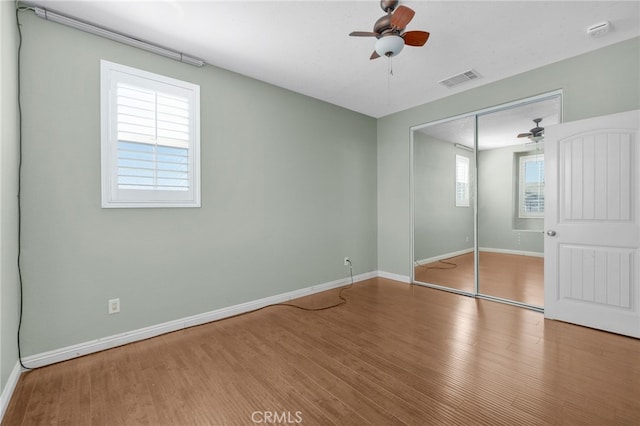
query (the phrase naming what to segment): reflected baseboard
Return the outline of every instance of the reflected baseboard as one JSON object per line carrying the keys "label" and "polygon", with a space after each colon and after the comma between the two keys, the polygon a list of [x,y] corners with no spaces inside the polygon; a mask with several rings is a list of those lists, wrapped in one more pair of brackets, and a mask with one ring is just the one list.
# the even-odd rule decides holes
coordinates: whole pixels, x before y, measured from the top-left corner
{"label": "reflected baseboard", "polygon": [[[495,253],[539,257],[544,257],[544,253],[529,251],[507,249],[484,247],[480,247],[478,251],[483,252]],[[462,250],[448,253],[428,258],[418,260],[414,261],[420,265],[428,264],[439,261],[448,259],[470,253],[471,253],[475,250],[472,248]]]}
{"label": "reflected baseboard", "polygon": [[473,252],[475,250],[472,248],[462,250],[448,253],[420,260],[416,260],[417,263],[421,265],[439,261],[459,256]]}
{"label": "reflected baseboard", "polygon": [[481,252],[487,252],[505,254],[520,255],[525,256],[540,257],[544,257],[544,253],[528,251],[517,250],[505,249],[496,248],[480,247],[479,250]]}

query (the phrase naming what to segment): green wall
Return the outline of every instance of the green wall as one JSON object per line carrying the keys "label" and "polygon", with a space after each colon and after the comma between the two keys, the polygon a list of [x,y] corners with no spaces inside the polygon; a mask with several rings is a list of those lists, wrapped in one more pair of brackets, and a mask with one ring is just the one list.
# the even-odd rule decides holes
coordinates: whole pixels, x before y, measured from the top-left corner
{"label": "green wall", "polygon": [[419,261],[460,251],[474,248],[474,228],[473,193],[469,207],[455,207],[455,156],[460,155],[470,158],[470,171],[473,182],[474,165],[473,153],[456,147],[453,143],[437,139],[415,131],[413,153],[414,167],[414,260]]}
{"label": "green wall", "polygon": [[417,125],[556,90],[563,89],[563,121],[570,121],[640,108],[640,38],[635,38],[608,47],[552,64],[521,74],[378,119],[377,125],[378,233],[378,270],[409,277],[411,268],[410,245],[410,200],[409,196],[410,154],[410,128]]}
{"label": "green wall", "polygon": [[481,249],[519,251],[544,254],[543,218],[518,218],[516,203],[518,187],[516,176],[519,169],[519,164],[516,159],[517,153],[535,153],[530,147],[518,145],[478,151],[478,245]]}
{"label": "green wall", "polygon": [[[25,280],[24,352],[26,356],[348,277],[342,257],[351,256],[355,274],[377,270],[376,159],[376,119],[356,113],[211,66],[200,69],[24,14],[23,18],[24,175],[24,227],[23,240]],[[202,208],[171,209],[100,209],[100,139],[99,80],[100,58],[201,85]],[[121,314],[107,315],[107,299],[119,297],[121,301]]]}
{"label": "green wall", "polygon": [[19,298],[18,297],[17,250],[17,183],[18,133],[17,96],[17,34],[15,22],[14,2],[0,2],[0,201],[0,391],[4,390],[9,376],[18,361],[16,336],[17,332]]}

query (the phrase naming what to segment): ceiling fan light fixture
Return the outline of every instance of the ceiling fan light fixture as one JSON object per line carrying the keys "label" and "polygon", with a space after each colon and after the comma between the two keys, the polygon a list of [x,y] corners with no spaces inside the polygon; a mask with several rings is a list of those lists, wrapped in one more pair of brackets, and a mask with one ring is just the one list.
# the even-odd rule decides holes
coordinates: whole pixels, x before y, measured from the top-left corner
{"label": "ceiling fan light fixture", "polygon": [[375,47],[375,51],[381,56],[391,57],[395,56],[401,52],[403,48],[405,43],[403,38],[397,35],[389,35],[379,38],[376,42]]}

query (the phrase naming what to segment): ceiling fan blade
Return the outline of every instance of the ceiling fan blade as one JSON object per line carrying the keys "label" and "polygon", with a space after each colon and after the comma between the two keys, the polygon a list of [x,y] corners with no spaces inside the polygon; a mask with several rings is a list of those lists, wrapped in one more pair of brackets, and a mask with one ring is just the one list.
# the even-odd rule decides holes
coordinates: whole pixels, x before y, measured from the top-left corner
{"label": "ceiling fan blade", "polygon": [[380,35],[374,32],[356,31],[354,31],[350,33],[349,36],[364,37],[377,37]]}
{"label": "ceiling fan blade", "polygon": [[533,136],[532,133],[528,132],[529,133],[522,133],[518,134],[517,138],[529,137]]}
{"label": "ceiling fan blade", "polygon": [[415,14],[415,11],[405,6],[399,6],[394,12],[391,17],[391,25],[399,29],[404,29],[409,22],[411,21]]}
{"label": "ceiling fan blade", "polygon": [[421,31],[409,31],[402,35],[405,41],[405,45],[414,46],[423,46],[429,38],[430,34],[429,32]]}
{"label": "ceiling fan blade", "polygon": [[371,60],[379,58],[381,56],[375,51],[374,51],[371,56],[370,59]]}

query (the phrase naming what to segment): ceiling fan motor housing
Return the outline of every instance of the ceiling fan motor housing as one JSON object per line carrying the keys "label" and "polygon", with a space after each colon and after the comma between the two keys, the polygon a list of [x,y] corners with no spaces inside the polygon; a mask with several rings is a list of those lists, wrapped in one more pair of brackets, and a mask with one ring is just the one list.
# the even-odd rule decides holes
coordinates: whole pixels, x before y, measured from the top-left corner
{"label": "ceiling fan motor housing", "polygon": [[542,121],[542,118],[537,118],[533,120],[537,126],[530,130],[534,137],[542,136],[544,131],[544,128],[540,126],[540,122]]}
{"label": "ceiling fan motor housing", "polygon": [[374,32],[378,34],[382,34],[386,32],[387,31],[391,30],[392,26],[391,25],[391,15],[384,15],[376,21],[374,25],[373,32]]}
{"label": "ceiling fan motor housing", "polygon": [[394,10],[398,3],[398,0],[381,0],[380,2],[380,6],[382,10],[386,13],[387,13]]}

